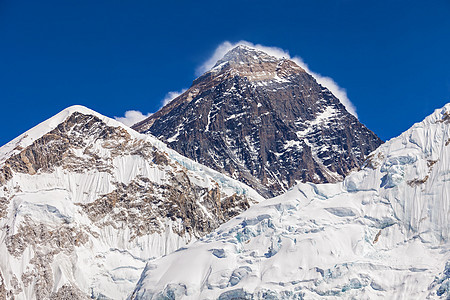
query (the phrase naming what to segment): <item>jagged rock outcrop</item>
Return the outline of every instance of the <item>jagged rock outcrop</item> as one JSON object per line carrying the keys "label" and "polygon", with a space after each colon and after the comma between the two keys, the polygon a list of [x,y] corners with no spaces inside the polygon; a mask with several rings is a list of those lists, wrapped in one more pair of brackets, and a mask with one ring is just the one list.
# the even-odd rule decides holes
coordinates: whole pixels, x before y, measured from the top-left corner
{"label": "jagged rock outcrop", "polygon": [[326,88],[317,83],[313,77],[291,60],[277,58],[255,49],[244,46],[238,46],[230,51],[209,71],[195,80],[188,90],[145,120],[133,126],[139,132],[152,134],[164,141],[172,148],[185,156],[250,185],[266,197],[277,195],[288,189],[297,181],[321,183],[339,181],[351,171],[359,168],[367,155],[381,144],[381,140],[348,112],[337,98]]}
{"label": "jagged rock outcrop", "polygon": [[219,185],[211,188],[201,187],[191,183],[188,175],[181,172],[177,174],[169,174],[167,182],[163,184],[157,184],[145,177],[139,176],[129,184],[117,184],[117,189],[90,203],[80,205],[93,223],[100,227],[105,226],[127,226],[130,232],[130,241],[140,236],[156,233],[163,233],[166,225],[161,222],[161,217],[166,217],[175,222],[180,219],[184,225],[180,227],[172,227],[173,231],[181,236],[187,235],[198,238],[210,232],[221,224],[247,209],[250,205],[246,196],[234,194],[229,196],[222,195]]}
{"label": "jagged rock outcrop", "polygon": [[58,291],[52,294],[51,297],[52,300],[87,300],[92,298],[86,296],[83,292],[77,289],[77,288],[70,285],[65,285],[58,289]]}
{"label": "jagged rock outcrop", "polygon": [[146,260],[167,254],[208,233],[262,199],[254,190],[239,182],[183,157],[152,136],[142,135],[84,107],[76,106],[67,109],[32,129],[15,140],[0,148],[0,172],[3,176],[0,185],[0,295],[5,299],[86,299],[87,297],[121,299],[125,298],[138,278]]}

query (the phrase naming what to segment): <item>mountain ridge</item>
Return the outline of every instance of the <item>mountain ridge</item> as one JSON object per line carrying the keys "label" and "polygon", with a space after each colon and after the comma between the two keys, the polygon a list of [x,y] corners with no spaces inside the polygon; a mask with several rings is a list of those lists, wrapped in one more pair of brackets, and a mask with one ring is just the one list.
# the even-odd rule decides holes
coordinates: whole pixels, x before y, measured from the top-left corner
{"label": "mountain ridge", "polygon": [[246,185],[183,157],[152,136],[140,134],[116,121],[81,106],[72,106],[29,130],[0,149],[0,298],[66,299],[64,295],[71,294],[81,299],[88,297],[125,298],[131,289],[147,259],[167,254],[202,236],[263,198]]}

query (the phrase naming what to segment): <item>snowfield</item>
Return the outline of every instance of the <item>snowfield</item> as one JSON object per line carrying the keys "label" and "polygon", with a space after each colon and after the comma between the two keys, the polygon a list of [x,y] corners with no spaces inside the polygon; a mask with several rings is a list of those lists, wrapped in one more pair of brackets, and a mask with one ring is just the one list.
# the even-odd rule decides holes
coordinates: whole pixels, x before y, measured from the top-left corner
{"label": "snowfield", "polygon": [[200,240],[171,254],[148,262],[130,299],[315,299],[319,298],[332,299],[450,299],[450,245],[449,241],[450,217],[450,103],[397,137],[388,141],[371,154],[363,169],[348,176],[341,184],[297,184],[285,194],[262,202],[234,218]]}

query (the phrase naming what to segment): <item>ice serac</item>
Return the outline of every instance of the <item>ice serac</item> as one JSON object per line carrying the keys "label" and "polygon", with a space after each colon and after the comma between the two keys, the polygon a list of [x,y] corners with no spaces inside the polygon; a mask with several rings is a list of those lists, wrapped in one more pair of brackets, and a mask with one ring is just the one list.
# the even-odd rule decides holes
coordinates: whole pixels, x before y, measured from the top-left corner
{"label": "ice serac", "polygon": [[0,149],[0,299],[84,299],[90,297],[101,299],[123,299],[132,291],[147,260],[167,254],[199,238],[263,198],[247,186],[182,156],[152,136],[140,134],[122,124],[81,106],[75,106],[67,109],[25,133]]}
{"label": "ice serac", "polygon": [[298,184],[283,195],[261,202],[224,224],[215,231],[183,250],[148,263],[131,299],[158,299],[171,296],[176,299],[316,299],[321,298],[338,299],[449,299],[450,292],[450,104],[420,122],[401,135],[387,142],[372,153],[361,171],[350,174],[342,183],[328,184]]}
{"label": "ice serac", "polygon": [[194,81],[188,90],[147,119],[133,126],[139,132],[152,134],[166,142],[171,148],[192,159],[250,185],[267,198],[284,192],[297,181],[321,183],[341,181],[350,171],[358,169],[367,155],[381,144],[381,140],[349,113],[338,99],[326,88],[317,83],[313,77],[291,60],[271,56],[261,51],[245,46],[238,46],[230,51],[209,71]]}

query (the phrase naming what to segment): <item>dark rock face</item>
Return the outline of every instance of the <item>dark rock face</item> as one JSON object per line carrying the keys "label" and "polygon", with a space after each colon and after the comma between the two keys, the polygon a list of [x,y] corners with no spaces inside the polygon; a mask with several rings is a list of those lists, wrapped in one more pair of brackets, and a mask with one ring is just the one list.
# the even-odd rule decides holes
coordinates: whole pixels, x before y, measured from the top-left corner
{"label": "dark rock face", "polygon": [[226,54],[213,69],[195,80],[191,88],[147,119],[133,126],[138,131],[155,135],[181,154],[226,174],[249,185],[266,197],[277,195],[289,188],[298,180],[318,183],[339,181],[352,170],[359,168],[368,154],[380,145],[382,141],[348,112],[338,99],[327,89],[317,83],[315,79],[292,61],[273,57],[254,49],[243,46],[238,46]]}

